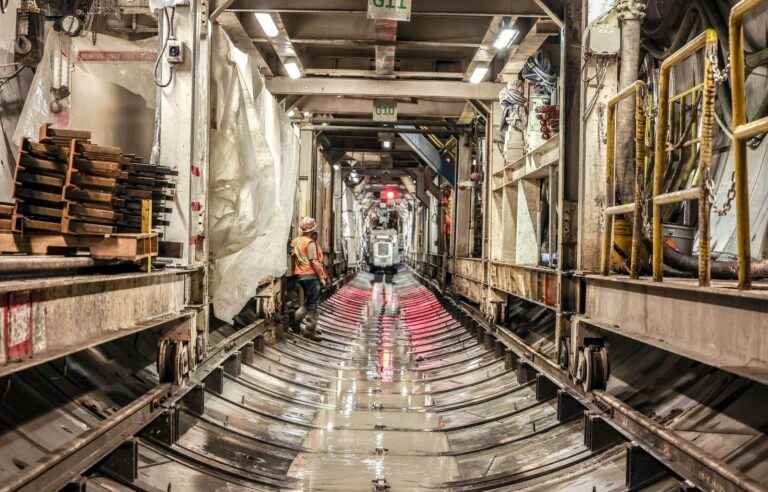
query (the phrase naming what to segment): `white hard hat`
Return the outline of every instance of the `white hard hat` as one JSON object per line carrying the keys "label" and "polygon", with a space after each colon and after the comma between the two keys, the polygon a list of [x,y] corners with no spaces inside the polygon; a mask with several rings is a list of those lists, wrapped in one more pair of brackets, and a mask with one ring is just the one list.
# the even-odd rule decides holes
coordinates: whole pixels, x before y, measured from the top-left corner
{"label": "white hard hat", "polygon": [[317,225],[315,219],[311,217],[305,217],[301,219],[299,226],[302,232],[306,233],[309,232],[313,232],[317,230]]}

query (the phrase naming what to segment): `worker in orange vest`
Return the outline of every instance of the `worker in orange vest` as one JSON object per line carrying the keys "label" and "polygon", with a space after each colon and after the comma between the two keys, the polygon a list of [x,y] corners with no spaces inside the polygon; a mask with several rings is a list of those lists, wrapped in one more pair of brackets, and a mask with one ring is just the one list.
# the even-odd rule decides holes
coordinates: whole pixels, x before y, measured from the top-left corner
{"label": "worker in orange vest", "polygon": [[317,243],[317,225],[315,219],[310,217],[304,217],[300,222],[299,227],[302,234],[291,242],[295,263],[294,272],[304,293],[304,305],[306,312],[304,319],[304,336],[317,341],[321,338],[316,334],[317,314],[317,306],[322,289],[328,285],[328,276],[323,266],[323,252]]}

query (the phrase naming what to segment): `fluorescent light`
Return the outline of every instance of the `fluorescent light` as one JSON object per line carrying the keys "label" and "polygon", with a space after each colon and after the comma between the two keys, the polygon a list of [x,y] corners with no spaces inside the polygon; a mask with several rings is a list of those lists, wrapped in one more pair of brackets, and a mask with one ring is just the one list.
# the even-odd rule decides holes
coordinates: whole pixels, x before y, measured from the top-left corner
{"label": "fluorescent light", "polygon": [[264,33],[268,37],[274,37],[278,35],[279,31],[277,26],[272,17],[270,13],[255,13],[256,17]]}
{"label": "fluorescent light", "polygon": [[493,45],[496,50],[502,50],[508,47],[511,41],[516,38],[518,33],[517,29],[510,27],[508,27],[501,30],[498,35]]}
{"label": "fluorescent light", "polygon": [[284,62],[284,67],[288,75],[292,79],[297,79],[301,77],[301,71],[298,64],[297,60],[293,58],[289,58]]}
{"label": "fluorescent light", "polygon": [[474,84],[478,84],[484,80],[489,70],[489,66],[478,65],[474,70],[470,78],[470,82]]}

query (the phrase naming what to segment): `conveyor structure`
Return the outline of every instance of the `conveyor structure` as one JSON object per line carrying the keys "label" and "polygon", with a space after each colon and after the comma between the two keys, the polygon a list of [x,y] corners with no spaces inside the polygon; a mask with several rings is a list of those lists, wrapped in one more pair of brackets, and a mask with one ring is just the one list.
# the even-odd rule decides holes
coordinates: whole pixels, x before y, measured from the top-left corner
{"label": "conveyor structure", "polygon": [[[670,490],[681,482],[641,447],[627,439],[590,406],[539,372],[478,326],[468,314],[434,294],[407,271],[381,278],[362,272],[320,306],[320,343],[290,334],[276,344],[264,343],[262,332],[246,329],[246,337],[225,327],[212,342],[230,347],[200,366],[182,394],[159,382],[155,361],[147,357],[153,337],[129,337],[20,373],[4,391],[0,475],[4,490],[53,484],[58,477],[46,477],[51,464],[65,465],[111,417],[132,411],[162,394],[164,403],[147,406],[145,420],[132,429],[135,438],[115,441],[115,450],[101,461],[96,461],[80,480],[86,490],[394,490],[620,490],[656,482],[656,490]],[[642,398],[642,392],[621,391],[616,395],[624,399]],[[691,368],[683,381],[697,372]],[[643,354],[626,354],[630,360]]]}

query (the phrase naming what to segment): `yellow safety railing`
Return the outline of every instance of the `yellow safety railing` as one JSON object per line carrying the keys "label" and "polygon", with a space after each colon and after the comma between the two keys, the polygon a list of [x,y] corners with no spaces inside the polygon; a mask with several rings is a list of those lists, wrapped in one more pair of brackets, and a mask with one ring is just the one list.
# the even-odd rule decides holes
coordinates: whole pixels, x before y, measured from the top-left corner
{"label": "yellow safety railing", "polygon": [[[609,100],[607,106],[607,149],[605,177],[606,181],[606,207],[603,214],[605,228],[603,233],[601,263],[602,275],[609,275],[611,263],[611,235],[615,215],[633,214],[632,236],[629,269],[631,278],[638,278],[638,262],[641,234],[641,212],[642,208],[641,193],[643,171],[645,160],[646,139],[645,134],[645,112],[644,105],[646,90],[646,84],[642,81],[637,81],[624,89]],[[615,162],[616,130],[615,126],[616,112],[619,103],[634,95],[635,99],[635,164],[634,187],[634,203],[615,204]]]}
{"label": "yellow safety railing", "polygon": [[751,261],[747,156],[746,141],[757,135],[768,132],[768,116],[748,123],[746,116],[745,69],[745,59],[743,33],[743,21],[746,14],[756,7],[765,4],[764,0],[742,0],[731,9],[729,28],[730,71],[732,98],[732,117],[734,165],[736,226],[738,261],[738,288],[747,290],[751,285]]}
{"label": "yellow safety railing", "polygon": [[[708,29],[666,59],[660,68],[658,111],[655,134],[653,190],[653,281],[663,281],[663,241],[662,206],[687,201],[698,200],[699,218],[698,222],[699,240],[699,286],[706,286],[710,285],[710,208],[708,182],[712,155],[714,114],[715,84],[712,62],[717,53],[718,42],[715,29]],[[692,188],[663,194],[663,184],[666,167],[667,153],[667,132],[669,123],[670,91],[670,79],[672,68],[702,49],[705,51],[702,97],[700,147],[700,153],[698,167],[698,185]]]}

